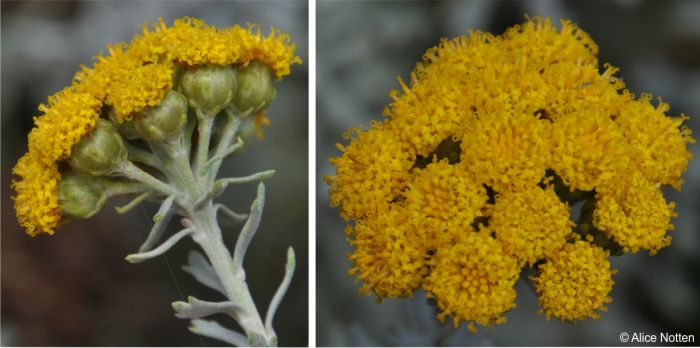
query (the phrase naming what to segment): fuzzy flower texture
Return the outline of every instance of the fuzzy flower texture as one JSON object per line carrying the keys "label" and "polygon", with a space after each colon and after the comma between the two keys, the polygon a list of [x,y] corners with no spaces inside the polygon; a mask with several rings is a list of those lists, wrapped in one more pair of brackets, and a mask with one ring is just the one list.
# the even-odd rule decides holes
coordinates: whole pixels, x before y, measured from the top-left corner
{"label": "fuzzy flower texture", "polygon": [[[17,194],[14,198],[17,219],[31,237],[41,233],[53,234],[62,217],[58,194],[58,188],[62,177],[60,169],[70,157],[72,148],[92,132],[101,117],[105,118],[106,110],[111,109],[118,124],[135,118],[142,109],[159,105],[174,85],[182,68],[208,64],[243,66],[255,61],[267,66],[275,78],[279,79],[289,74],[291,65],[301,63],[301,59],[295,55],[296,46],[290,43],[289,36],[274,29],[265,37],[259,27],[251,25],[247,27],[233,26],[219,30],[195,18],[185,18],[174,21],[173,26],[169,27],[161,19],[152,32],[145,23],[142,35],[137,36],[129,43],[118,43],[108,47],[109,56],[98,55],[92,68],[84,66],[75,76],[72,85],[48,98],[48,103],[38,106],[43,115],[34,118],[35,126],[29,135],[28,151],[19,161],[12,172],[21,178],[13,182],[13,187]],[[267,119],[262,115],[257,115],[256,124],[263,123]]]}
{"label": "fuzzy flower texture", "polygon": [[[584,31],[565,19],[559,30],[549,19],[535,18],[513,27],[500,36],[477,32],[445,41],[427,51],[406,84],[399,79],[401,91],[391,91],[392,103],[384,110],[384,122],[372,121],[370,129],[351,129],[345,136],[350,144],[337,146],[343,155],[329,160],[337,167],[336,175],[325,177],[330,189],[331,203],[349,223],[345,232],[355,251],[348,256],[354,265],[349,272],[363,282],[360,292],[384,297],[408,297],[421,288],[440,306],[439,320],[451,316],[456,327],[463,320],[473,332],[477,323],[484,326],[506,322],[505,313],[515,307],[515,285],[524,267],[534,268],[533,284],[544,316],[570,321],[599,317],[599,311],[605,311],[613,283],[609,256],[648,250],[652,255],[670,244],[674,203],[666,202],[660,188],[667,184],[679,190],[691,154],[686,145],[695,141],[683,123],[687,116],[667,117],[669,106],[660,99],[654,106],[648,93],[636,98],[615,75],[618,69],[608,64],[599,67],[596,44]],[[580,214],[571,211],[582,206]]]}

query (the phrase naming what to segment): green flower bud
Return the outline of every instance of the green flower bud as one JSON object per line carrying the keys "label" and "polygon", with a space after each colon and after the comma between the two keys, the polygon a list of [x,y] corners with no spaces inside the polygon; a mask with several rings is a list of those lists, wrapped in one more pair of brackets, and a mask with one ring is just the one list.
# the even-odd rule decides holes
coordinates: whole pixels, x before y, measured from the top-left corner
{"label": "green flower bud", "polygon": [[250,115],[265,110],[271,103],[274,99],[276,95],[273,78],[269,68],[265,64],[255,61],[242,68],[237,71],[238,88],[233,100],[233,104],[239,114]]}
{"label": "green flower bud", "polygon": [[125,120],[120,123],[116,117],[116,113],[112,108],[108,114],[109,119],[123,137],[128,140],[133,140],[141,138],[141,137],[137,130],[133,120]]}
{"label": "green flower bud", "polygon": [[58,186],[58,203],[63,215],[79,218],[89,218],[98,212],[102,207],[108,197],[106,190],[108,182],[106,178],[102,177],[86,176],[77,175],[71,172],[63,173],[62,178]]}
{"label": "green flower bud", "polygon": [[122,164],[127,160],[127,152],[122,138],[116,128],[108,121],[104,119],[98,119],[95,129],[88,135],[75,144],[72,149],[72,154],[68,161],[71,168],[78,174],[98,176],[107,175],[112,173],[119,169]]}
{"label": "green flower bud", "polygon": [[237,82],[235,74],[233,70],[230,66],[224,66],[213,64],[192,67],[183,73],[181,84],[181,88],[183,92],[188,99],[190,104],[204,114],[214,116],[230,103],[236,90]]}
{"label": "green flower bud", "polygon": [[138,132],[146,140],[156,143],[177,139],[180,135],[184,126],[187,121],[187,115],[188,107],[186,98],[179,92],[171,90],[165,97],[159,106],[151,107],[147,107],[138,112],[134,117],[133,121]]}

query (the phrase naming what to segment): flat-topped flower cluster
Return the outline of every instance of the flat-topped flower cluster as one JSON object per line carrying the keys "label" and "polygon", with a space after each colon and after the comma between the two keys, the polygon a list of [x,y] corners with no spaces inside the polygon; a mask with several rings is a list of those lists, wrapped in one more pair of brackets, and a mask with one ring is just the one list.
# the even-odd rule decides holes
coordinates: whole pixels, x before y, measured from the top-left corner
{"label": "flat-topped flower cluster", "polygon": [[[564,19],[559,30],[549,19],[536,18],[511,28],[499,36],[478,32],[444,41],[427,51],[406,85],[400,78],[401,91],[391,91],[393,102],[386,107],[383,122],[372,121],[370,129],[351,129],[345,136],[350,144],[336,146],[343,154],[330,160],[337,168],[336,174],[327,178],[332,204],[349,223],[345,232],[353,248],[351,273],[363,282],[360,292],[383,297],[408,297],[421,288],[437,300],[441,319],[451,315],[456,326],[462,320],[474,331],[474,323],[485,325],[504,323],[506,312],[515,307],[515,284],[524,266],[538,270],[533,279],[544,315],[571,321],[593,317],[609,303],[613,271],[607,258],[611,253],[647,250],[652,254],[670,244],[674,204],[666,202],[660,188],[666,184],[679,190],[691,154],[686,145],[695,141],[683,123],[687,116],[668,117],[669,106],[661,100],[654,106],[648,93],[636,98],[615,75],[618,69],[606,63],[601,69],[597,59],[598,48],[591,38],[575,25]],[[571,209],[576,202],[585,202],[579,219],[572,222]]]}
{"label": "flat-topped flower cluster", "polygon": [[[19,161],[12,172],[21,178],[12,184],[17,194],[15,198],[15,207],[19,221],[29,235],[44,233],[52,234],[61,220],[61,211],[58,200],[58,187],[62,177],[60,170],[61,163],[70,157],[72,148],[95,129],[97,121],[106,114],[105,109],[110,108],[116,123],[128,121],[143,108],[159,106],[181,76],[183,68],[208,64],[243,66],[255,61],[267,66],[275,78],[280,79],[289,74],[291,65],[301,63],[301,59],[295,55],[296,46],[290,42],[289,36],[274,29],[265,37],[257,26],[250,25],[246,27],[234,26],[222,29],[218,29],[194,18],[177,19],[169,28],[162,19],[152,32],[145,24],[142,34],[137,36],[129,43],[118,43],[108,47],[109,56],[98,55],[92,68],[84,66],[75,76],[72,85],[49,97],[48,103],[38,106],[43,115],[35,117],[35,126],[29,135],[28,151]],[[265,122],[264,115],[256,117],[256,123]]]}

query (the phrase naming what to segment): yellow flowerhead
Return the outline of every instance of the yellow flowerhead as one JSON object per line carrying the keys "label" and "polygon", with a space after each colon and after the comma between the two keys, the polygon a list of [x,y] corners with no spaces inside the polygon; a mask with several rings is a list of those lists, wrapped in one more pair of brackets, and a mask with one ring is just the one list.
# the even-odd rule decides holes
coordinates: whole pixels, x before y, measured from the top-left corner
{"label": "yellow flowerhead", "polygon": [[576,189],[589,191],[613,178],[621,169],[626,167],[629,160],[625,155],[628,151],[621,129],[608,115],[596,112],[583,111],[578,113],[573,113],[559,117],[553,124],[553,156],[551,164],[552,169],[561,176],[564,183],[572,190]]}
{"label": "yellow flowerhead", "polygon": [[87,93],[81,93],[70,87],[50,97],[48,105],[41,104],[38,109],[45,114],[35,118],[35,126],[29,134],[29,150],[38,160],[42,161],[47,165],[51,165],[57,161],[66,159],[70,156],[72,146],[78,143],[81,139],[92,131],[99,116],[102,105],[102,101]]}
{"label": "yellow flowerhead", "polygon": [[689,160],[693,157],[686,145],[696,142],[691,135],[691,130],[682,124],[688,117],[667,117],[665,114],[670,106],[659,99],[659,104],[655,107],[650,104],[651,95],[645,93],[641,99],[629,102],[619,115],[617,122],[629,144],[629,155],[633,168],[643,173],[646,178],[655,183],[668,184],[679,190],[682,183],[681,174],[686,170]]}
{"label": "yellow flowerhead", "polygon": [[463,170],[471,172],[480,182],[490,186],[497,192],[514,192],[534,187],[541,181],[544,176],[547,164],[551,155],[550,124],[546,121],[542,121],[530,115],[517,114],[513,115],[505,114],[482,117],[470,123],[467,132],[463,134],[461,144],[462,156],[460,164]]}
{"label": "yellow flowerhead", "polygon": [[405,199],[405,208],[410,215],[411,222],[415,227],[427,234],[427,239],[423,242],[433,248],[452,245],[461,235],[471,232],[474,219],[485,214],[486,203],[488,198],[485,189],[470,177],[459,172],[458,168],[445,160],[429,164],[425,169],[416,170],[413,179],[407,184],[408,188],[404,193]]}
{"label": "yellow flowerhead", "polygon": [[531,265],[561,248],[572,235],[571,227],[570,214],[567,204],[561,202],[552,188],[543,189],[535,187],[524,191],[503,194],[496,199],[489,225],[489,230],[493,231],[503,247],[505,253],[512,256],[518,260],[521,266],[527,264]]}
{"label": "yellow flowerhead", "polygon": [[58,203],[58,183],[61,177],[56,164],[47,165],[30,152],[24,155],[13,169],[13,174],[22,177],[20,181],[13,181],[12,187],[17,192],[17,196],[13,197],[15,209],[20,225],[25,228],[28,235],[33,236],[42,233],[53,233],[60,220],[60,209]]}
{"label": "yellow flowerhead", "polygon": [[423,278],[427,272],[426,262],[428,258],[428,246],[419,242],[424,238],[416,233],[408,224],[408,217],[405,211],[398,209],[392,209],[375,217],[360,221],[353,227],[349,225],[346,229],[348,239],[356,251],[348,256],[354,266],[349,272],[350,276],[355,274],[364,282],[359,292],[365,294],[373,293],[380,298],[385,297],[408,297],[422,284]]}
{"label": "yellow flowerhead", "polygon": [[538,275],[533,279],[539,302],[542,308],[541,312],[549,319],[553,317],[569,321],[583,320],[589,317],[598,319],[599,315],[596,311],[606,311],[606,304],[613,300],[608,295],[614,283],[612,276],[616,271],[611,270],[607,252],[602,249],[587,242],[579,240],[572,244],[567,244],[559,251],[551,255],[539,268]]}
{"label": "yellow flowerhead", "polygon": [[593,219],[595,226],[609,235],[628,252],[636,253],[641,249],[648,249],[653,256],[660,249],[671,244],[671,238],[666,232],[675,228],[669,221],[677,215],[674,211],[675,204],[666,202],[658,184],[654,184],[637,172],[627,176],[625,180],[618,180],[615,185],[601,188],[597,194],[596,204]]}
{"label": "yellow flowerhead", "polygon": [[439,249],[435,257],[432,271],[426,280],[425,288],[431,295],[435,297],[442,312],[437,316],[442,321],[447,315],[452,316],[455,328],[461,320],[469,322],[470,330],[475,331],[473,322],[486,326],[503,323],[507,320],[502,314],[515,307],[516,293],[514,287],[520,271],[516,260],[505,254],[499,242],[485,233],[465,233],[463,238],[452,246]]}
{"label": "yellow flowerhead", "polygon": [[344,152],[343,156],[329,160],[338,168],[336,175],[325,179],[330,187],[331,205],[340,207],[343,218],[362,219],[368,217],[374,217],[388,210],[390,203],[396,200],[405,186],[415,157],[409,147],[399,142],[391,131],[382,126],[378,125],[369,131],[352,130],[346,136],[356,135],[356,139],[347,146],[337,144],[338,149]]}

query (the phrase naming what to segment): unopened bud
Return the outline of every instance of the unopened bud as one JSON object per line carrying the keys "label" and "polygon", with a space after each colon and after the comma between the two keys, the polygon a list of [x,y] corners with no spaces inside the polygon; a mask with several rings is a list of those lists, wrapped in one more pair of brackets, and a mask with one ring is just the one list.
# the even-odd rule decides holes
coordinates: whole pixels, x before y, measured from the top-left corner
{"label": "unopened bud", "polygon": [[240,114],[249,115],[257,113],[266,109],[274,99],[276,95],[276,91],[270,70],[265,64],[254,61],[237,71],[238,88],[233,99],[233,103],[236,109]]}
{"label": "unopened bud", "polygon": [[104,204],[108,196],[106,191],[108,182],[105,177],[85,176],[78,175],[71,172],[67,172],[62,174],[62,178],[58,186],[58,200],[59,206],[63,215],[80,218],[89,218],[98,212]]}
{"label": "unopened bud", "polygon": [[184,126],[187,121],[187,113],[188,107],[186,98],[180,93],[172,89],[165,97],[159,106],[151,107],[147,107],[138,112],[134,117],[133,121],[139,134],[145,139],[152,142],[157,143],[169,140],[177,139],[181,133]]}
{"label": "unopened bud", "polygon": [[121,136],[115,127],[108,121],[104,119],[98,119],[95,129],[88,135],[75,144],[72,149],[72,154],[68,162],[70,166],[76,173],[86,175],[101,176],[110,174],[118,170],[122,164],[127,158],[127,152]]}
{"label": "unopened bud", "polygon": [[237,84],[235,73],[231,67],[213,64],[207,64],[190,68],[184,72],[181,82],[181,89],[191,105],[199,110],[206,115],[214,116],[230,103],[236,90]]}

